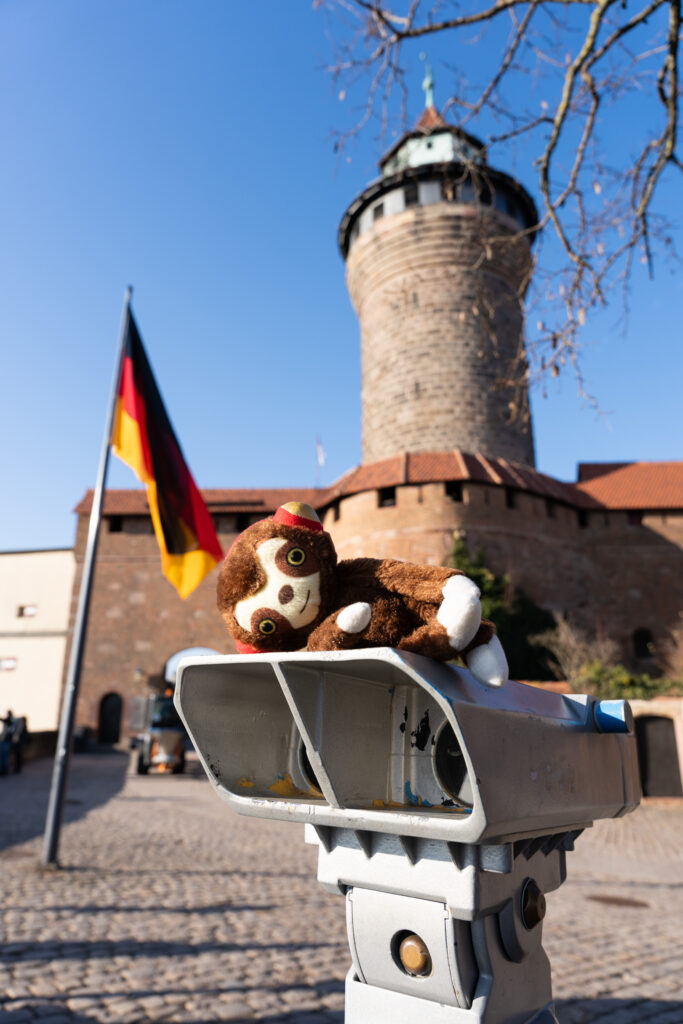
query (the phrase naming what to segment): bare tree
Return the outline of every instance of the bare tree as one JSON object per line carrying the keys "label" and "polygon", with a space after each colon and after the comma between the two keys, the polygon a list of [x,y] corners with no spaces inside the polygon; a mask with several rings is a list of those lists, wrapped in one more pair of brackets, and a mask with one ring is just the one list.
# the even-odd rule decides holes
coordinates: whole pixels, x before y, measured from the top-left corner
{"label": "bare tree", "polygon": [[565,619],[556,616],[556,627],[533,637],[532,642],[550,652],[555,657],[555,664],[548,665],[558,679],[574,683],[581,677],[582,673],[591,663],[596,662],[612,667],[619,663],[618,645],[606,636],[599,634],[591,637],[568,623]]}
{"label": "bare tree", "polygon": [[[657,190],[667,169],[683,170],[677,151],[679,80],[680,0],[471,0],[316,0],[316,6],[329,11],[334,55],[330,68],[342,92],[362,88],[363,100],[351,127],[337,137],[340,147],[374,119],[385,133],[395,126],[396,115],[405,122],[407,69],[414,49],[421,49],[436,35],[441,52],[448,45],[447,73],[450,95],[441,112],[467,130],[487,129],[486,158],[497,147],[523,144],[535,167],[541,203],[535,233],[544,228],[535,251],[534,306],[537,310],[528,362],[519,361],[526,380],[557,376],[564,367],[573,366],[583,391],[579,354],[581,334],[593,309],[606,305],[613,289],[621,289],[626,312],[634,266],[643,262],[652,276],[656,254],[675,255],[667,210],[657,209]],[[552,235],[560,245],[548,244]]]}

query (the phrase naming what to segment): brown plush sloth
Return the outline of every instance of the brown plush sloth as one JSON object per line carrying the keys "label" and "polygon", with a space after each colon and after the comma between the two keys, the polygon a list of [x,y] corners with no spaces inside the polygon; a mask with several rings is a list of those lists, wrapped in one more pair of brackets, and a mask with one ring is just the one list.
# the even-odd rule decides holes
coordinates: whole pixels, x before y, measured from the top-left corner
{"label": "brown plush sloth", "polygon": [[388,646],[446,661],[460,656],[478,681],[498,687],[507,679],[507,663],[491,622],[482,621],[478,587],[458,570],[413,564],[387,559],[356,558],[339,562],[332,541],[311,506],[294,502],[281,506],[273,516],[253,524],[237,538],[222,565],[217,584],[217,605],[241,653],[292,651],[306,647],[309,651]]}

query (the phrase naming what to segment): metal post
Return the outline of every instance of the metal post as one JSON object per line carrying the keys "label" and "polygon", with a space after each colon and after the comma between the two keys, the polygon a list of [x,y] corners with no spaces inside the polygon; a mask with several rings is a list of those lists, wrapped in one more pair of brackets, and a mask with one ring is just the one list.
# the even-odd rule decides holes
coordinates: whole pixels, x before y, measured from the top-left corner
{"label": "metal post", "polygon": [[65,689],[47,813],[42,860],[43,865],[57,865],[57,855],[71,753],[74,722],[87,627],[88,614],[101,517],[101,513],[113,424],[120,380],[125,342],[128,330],[132,289],[128,287],[125,293],[118,348],[95,489],[90,517],[77,612]]}

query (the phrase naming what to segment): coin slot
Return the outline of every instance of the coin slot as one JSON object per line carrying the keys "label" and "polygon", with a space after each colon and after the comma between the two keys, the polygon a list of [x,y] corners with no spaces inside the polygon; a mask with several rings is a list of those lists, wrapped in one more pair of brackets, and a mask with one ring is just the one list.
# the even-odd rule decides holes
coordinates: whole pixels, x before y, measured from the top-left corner
{"label": "coin slot", "polygon": [[393,961],[402,973],[415,978],[424,978],[430,975],[433,969],[431,956],[427,946],[420,936],[410,930],[401,930],[394,935],[391,941],[391,953]]}

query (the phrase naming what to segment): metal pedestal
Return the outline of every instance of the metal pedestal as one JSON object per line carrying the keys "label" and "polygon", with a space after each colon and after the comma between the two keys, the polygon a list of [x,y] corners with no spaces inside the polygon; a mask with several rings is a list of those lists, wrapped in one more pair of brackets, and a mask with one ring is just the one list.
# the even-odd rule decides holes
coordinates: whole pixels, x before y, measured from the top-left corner
{"label": "metal pedestal", "polygon": [[[556,890],[565,878],[565,851],[573,847],[574,832],[491,846],[416,839],[338,828],[306,826],[306,840],[319,845],[318,879],[328,891],[345,894],[348,936],[352,962],[346,981],[346,1024],[463,1024],[556,1024],[552,1001],[550,965],[542,946],[543,894]],[[412,974],[399,955],[402,940],[416,935],[428,952],[428,961]]]}

